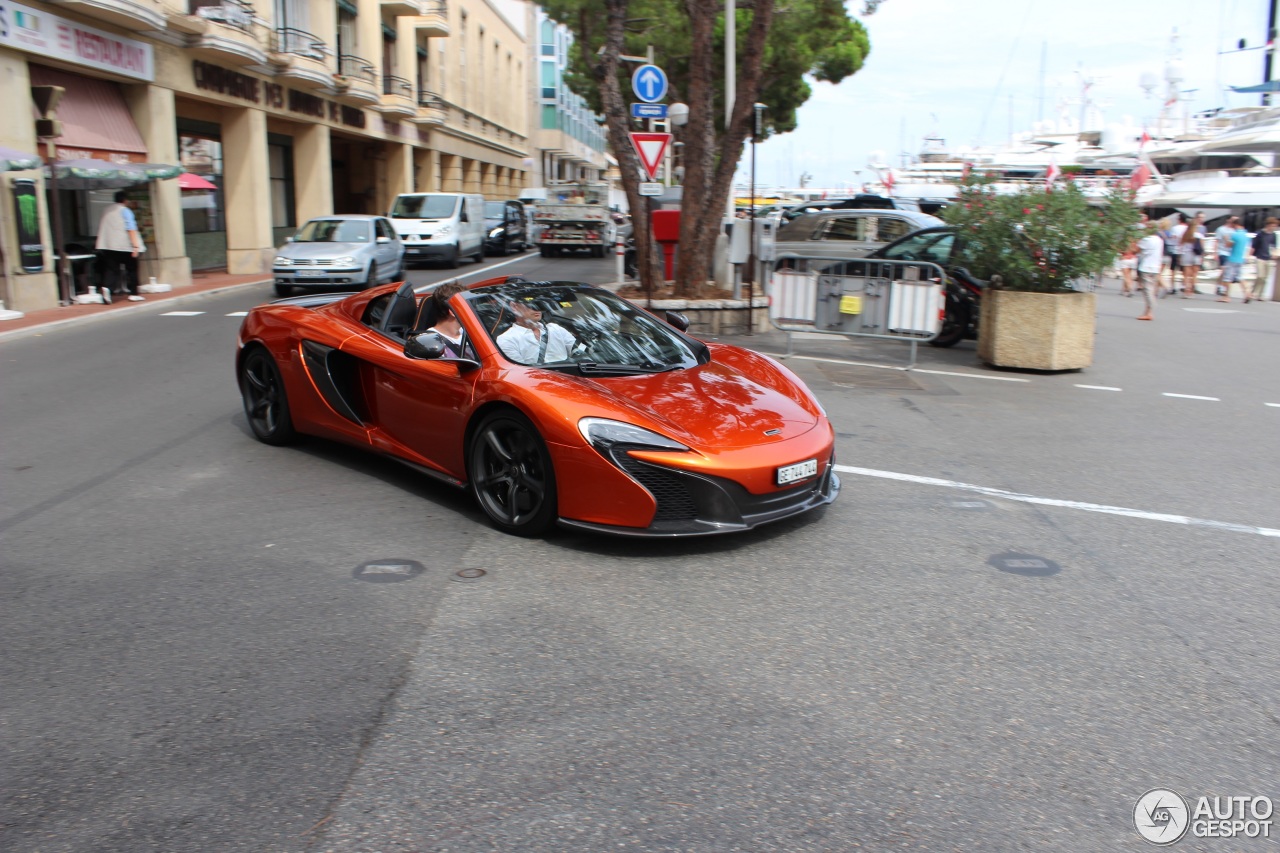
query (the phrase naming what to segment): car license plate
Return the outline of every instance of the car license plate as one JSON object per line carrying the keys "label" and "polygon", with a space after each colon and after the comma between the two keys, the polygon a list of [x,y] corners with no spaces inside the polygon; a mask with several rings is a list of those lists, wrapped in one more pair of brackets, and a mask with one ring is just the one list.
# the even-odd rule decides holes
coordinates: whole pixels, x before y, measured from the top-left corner
{"label": "car license plate", "polygon": [[313,269],[311,270],[299,270],[295,273],[297,277],[304,277],[308,278],[313,277],[323,277],[328,274],[328,270],[318,269]]}
{"label": "car license plate", "polygon": [[777,485],[785,485],[809,478],[817,474],[817,459],[811,459],[790,465],[779,467],[776,473],[776,479]]}

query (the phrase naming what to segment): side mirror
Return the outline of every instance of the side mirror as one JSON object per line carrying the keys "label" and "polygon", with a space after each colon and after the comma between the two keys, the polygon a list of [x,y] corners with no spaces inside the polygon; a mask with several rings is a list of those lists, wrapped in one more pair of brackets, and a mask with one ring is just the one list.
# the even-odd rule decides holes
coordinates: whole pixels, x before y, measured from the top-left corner
{"label": "side mirror", "polygon": [[404,353],[407,358],[423,360],[437,359],[445,354],[445,341],[437,332],[423,332],[409,337],[404,344]]}
{"label": "side mirror", "polygon": [[391,241],[391,239],[385,236],[378,236],[376,239],[376,243],[381,244],[389,244]]}
{"label": "side mirror", "polygon": [[686,332],[689,326],[689,320],[686,315],[673,311],[667,311],[665,314],[665,319],[667,323],[682,332]]}

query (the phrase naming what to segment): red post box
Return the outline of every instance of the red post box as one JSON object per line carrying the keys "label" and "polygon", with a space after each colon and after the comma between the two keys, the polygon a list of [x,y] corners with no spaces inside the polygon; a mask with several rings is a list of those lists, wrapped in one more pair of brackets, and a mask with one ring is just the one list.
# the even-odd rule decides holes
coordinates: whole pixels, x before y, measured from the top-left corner
{"label": "red post box", "polygon": [[680,224],[680,210],[656,210],[651,213],[651,220],[654,239],[661,245],[664,255],[664,280],[672,280],[674,276],[674,259],[676,247],[679,240]]}

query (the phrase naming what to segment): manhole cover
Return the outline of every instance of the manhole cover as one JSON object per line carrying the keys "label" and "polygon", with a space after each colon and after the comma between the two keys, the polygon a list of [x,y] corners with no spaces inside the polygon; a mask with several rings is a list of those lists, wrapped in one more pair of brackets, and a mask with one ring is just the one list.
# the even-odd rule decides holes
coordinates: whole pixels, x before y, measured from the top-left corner
{"label": "manhole cover", "polygon": [[1061,571],[1061,567],[1055,562],[1033,555],[1017,553],[1006,553],[993,556],[988,560],[988,564],[1004,572],[1029,577],[1046,577],[1056,574]]}
{"label": "manhole cover", "polygon": [[487,577],[488,572],[481,568],[476,568],[466,568],[459,570],[451,575],[449,579],[460,582],[474,582]]}
{"label": "manhole cover", "polygon": [[395,558],[369,561],[357,567],[353,572],[353,577],[358,580],[374,583],[393,583],[409,580],[423,573],[425,569],[421,563],[414,561]]}
{"label": "manhole cover", "polygon": [[882,369],[818,362],[817,365],[821,373],[831,382],[837,385],[875,390],[918,391],[925,390],[906,371],[894,369]]}

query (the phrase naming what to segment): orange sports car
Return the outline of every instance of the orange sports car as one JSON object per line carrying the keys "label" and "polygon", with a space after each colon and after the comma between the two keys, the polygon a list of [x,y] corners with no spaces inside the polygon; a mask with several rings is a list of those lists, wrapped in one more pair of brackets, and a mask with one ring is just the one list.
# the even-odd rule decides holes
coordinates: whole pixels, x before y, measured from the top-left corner
{"label": "orange sports car", "polygon": [[834,470],[834,432],[821,406],[799,378],[770,357],[729,345],[705,343],[684,333],[688,321],[676,313],[661,319],[604,289],[581,283],[503,278],[420,294],[408,283],[375,287],[361,293],[288,298],[252,309],[240,329],[236,369],[248,422],[257,438],[272,445],[286,445],[302,433],[371,448],[470,493],[498,529],[521,535],[540,535],[556,524],[606,533],[652,537],[692,536],[739,531],[825,506],[835,499],[841,486]]}

